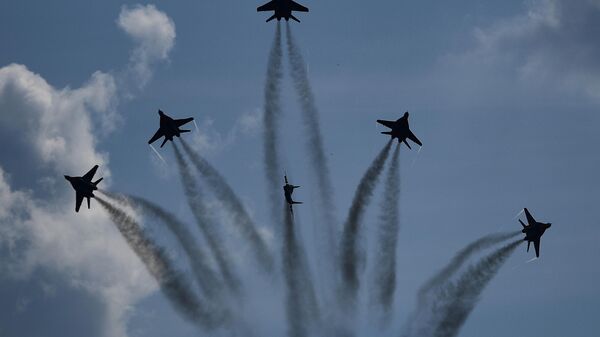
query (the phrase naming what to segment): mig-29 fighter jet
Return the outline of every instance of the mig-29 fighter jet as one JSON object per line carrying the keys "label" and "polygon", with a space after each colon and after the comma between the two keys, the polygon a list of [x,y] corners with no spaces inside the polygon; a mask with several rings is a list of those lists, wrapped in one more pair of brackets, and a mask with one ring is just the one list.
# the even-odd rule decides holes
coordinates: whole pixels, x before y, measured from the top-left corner
{"label": "mig-29 fighter jet", "polygon": [[166,115],[163,111],[159,110],[158,113],[160,117],[160,126],[154,135],[147,143],[151,144],[160,138],[165,137],[160,147],[162,148],[168,140],[173,141],[173,136],[179,137],[183,133],[190,132],[190,130],[183,130],[178,128],[194,120],[193,117],[182,119],[174,119]]}
{"label": "mig-29 fighter jet", "polygon": [[283,186],[284,194],[287,203],[288,203],[290,210],[293,216],[293,205],[296,204],[302,204],[302,202],[298,202],[293,200],[292,197],[293,192],[295,188],[299,188],[301,186],[292,185],[288,183],[287,175],[284,175],[284,177],[285,185]]}
{"label": "mig-29 fighter jet", "polygon": [[551,223],[545,223],[537,222],[530,213],[526,207],[524,210],[528,224],[529,225],[525,225],[519,218],[519,221],[523,227],[522,232],[526,235],[524,241],[528,242],[527,251],[528,253],[530,246],[533,241],[537,259],[539,257],[540,241],[541,237],[547,229],[551,227]]}
{"label": "mig-29 fighter jet", "polygon": [[88,209],[90,209],[90,198],[94,198],[93,191],[98,190],[97,186],[99,182],[103,180],[103,177],[94,182],[92,180],[98,168],[98,165],[95,165],[91,170],[81,177],[73,177],[66,175],[64,176],[66,180],[68,180],[76,192],[76,204],[75,209],[77,213],[80,208],[82,202],[84,198],[87,198]]}
{"label": "mig-29 fighter jet", "polygon": [[308,12],[309,9],[291,0],[272,0],[267,3],[257,8],[257,12],[268,11],[274,11],[274,14],[266,20],[266,23],[276,18],[279,22],[283,18],[288,22],[290,18],[298,22],[301,22],[291,13],[294,11],[304,12]]}
{"label": "mig-29 fighter jet", "polygon": [[383,134],[391,135],[392,139],[397,138],[399,143],[404,142],[409,149],[412,149],[406,139],[409,139],[420,146],[422,146],[421,141],[414,135],[410,129],[408,121],[409,112],[405,112],[403,116],[399,119],[395,121],[377,120],[377,123],[381,124],[391,129],[390,131],[380,132]]}

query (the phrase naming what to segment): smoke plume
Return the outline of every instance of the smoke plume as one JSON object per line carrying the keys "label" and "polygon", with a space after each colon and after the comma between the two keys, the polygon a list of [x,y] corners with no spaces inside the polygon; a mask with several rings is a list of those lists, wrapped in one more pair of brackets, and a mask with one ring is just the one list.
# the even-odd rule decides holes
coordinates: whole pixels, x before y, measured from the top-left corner
{"label": "smoke plume", "polygon": [[210,218],[209,212],[204,203],[202,194],[196,181],[194,178],[188,165],[185,161],[177,145],[173,141],[173,146],[175,153],[181,180],[188,203],[197,224],[214,256],[226,284],[230,290],[237,294],[240,292],[240,281],[233,272],[232,265],[232,260],[224,246],[224,242],[220,239],[215,227],[217,224],[215,220]]}
{"label": "smoke plume", "polygon": [[286,27],[287,46],[290,64],[291,75],[300,103],[304,125],[307,131],[307,147],[310,157],[309,161],[314,174],[317,178],[318,198],[315,203],[319,208],[323,223],[318,229],[322,236],[323,240],[317,243],[322,257],[319,261],[321,265],[320,269],[330,271],[338,267],[335,262],[337,229],[335,217],[335,206],[333,200],[333,190],[319,122],[319,116],[314,97],[306,71],[306,66],[299,48],[296,44],[291,32],[291,28],[288,23]]}
{"label": "smoke plume", "polygon": [[453,337],[457,335],[459,331],[479,300],[482,292],[487,285],[493,278],[507,259],[517,246],[523,242],[519,239],[500,248],[484,258],[475,265],[469,268],[459,279],[455,284],[450,284],[446,286],[442,294],[439,319],[433,334],[434,337]]}
{"label": "smoke plume", "polygon": [[284,206],[284,241],[282,247],[282,266],[286,288],[286,301],[285,305],[288,322],[289,333],[290,337],[300,337],[307,336],[307,314],[305,304],[302,300],[301,278],[299,274],[300,259],[299,256],[299,247],[296,239],[293,219],[288,208]]}
{"label": "smoke plume", "polygon": [[279,137],[278,132],[281,115],[280,90],[282,75],[282,59],[281,28],[278,21],[276,28],[275,36],[268,59],[267,74],[264,92],[265,105],[264,108],[263,123],[264,127],[263,135],[265,175],[267,183],[267,192],[273,220],[273,224],[280,224],[282,219],[280,211],[282,203],[281,198],[280,179],[282,171],[280,164],[278,144],[279,144]]}
{"label": "smoke plume", "polygon": [[361,179],[354,196],[343,230],[343,234],[341,246],[342,267],[342,279],[346,293],[353,301],[359,286],[359,281],[357,273],[358,255],[358,245],[357,241],[360,230],[360,225],[365,211],[371,200],[374,190],[378,181],[391,147],[392,141],[391,139],[379,153]]}
{"label": "smoke plume", "polygon": [[385,188],[383,198],[380,209],[380,225],[378,238],[378,248],[374,271],[375,276],[374,292],[374,296],[373,300],[383,308],[387,319],[390,313],[395,291],[396,281],[396,254],[399,226],[399,208],[400,188],[399,163],[400,143],[395,148],[385,183]]}
{"label": "smoke plume", "polygon": [[230,212],[234,219],[233,223],[237,225],[237,229],[246,240],[250,243],[254,254],[261,267],[266,271],[270,273],[273,269],[273,259],[264,240],[259,234],[255,225],[247,213],[238,197],[218,171],[196,152],[182,139],[181,141],[184,149],[196,168],[205,178],[209,186],[218,198]]}
{"label": "smoke plume", "polygon": [[[435,299],[435,295],[440,289],[464,264],[468,259],[476,253],[519,235],[519,231],[504,233],[496,233],[484,236],[472,242],[456,253],[450,262],[443,268],[424,283],[418,291],[416,308],[407,323],[405,330],[404,336],[412,336],[416,335],[423,336],[428,335],[423,332],[432,328],[431,324],[427,323],[427,317]],[[415,330],[420,331],[415,334]]]}
{"label": "smoke plume", "polygon": [[161,290],[179,314],[185,319],[206,329],[212,329],[223,322],[224,316],[216,311],[202,305],[199,298],[192,290],[185,277],[175,268],[173,263],[161,248],[148,237],[137,221],[123,211],[115,207],[102,198],[97,196],[96,199],[107,212],[128,244],[144,264],[149,272],[159,284]]}

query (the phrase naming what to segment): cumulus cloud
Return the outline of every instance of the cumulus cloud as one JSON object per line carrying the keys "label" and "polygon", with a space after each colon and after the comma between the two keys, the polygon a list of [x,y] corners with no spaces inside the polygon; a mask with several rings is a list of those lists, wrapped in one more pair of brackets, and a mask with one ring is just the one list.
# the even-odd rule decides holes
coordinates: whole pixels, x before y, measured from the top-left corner
{"label": "cumulus cloud", "polygon": [[537,0],[528,2],[527,12],[501,21],[484,28],[476,28],[475,33],[477,47],[465,57],[469,60],[479,63],[506,62],[514,66],[518,76],[523,80],[544,84],[553,83],[570,90],[584,93],[595,99],[600,99],[600,46],[597,42],[600,31],[600,0]]}
{"label": "cumulus cloud", "polygon": [[[0,68],[0,140],[8,151],[0,151],[0,273],[2,277],[20,280],[28,279],[40,268],[64,275],[70,286],[86,290],[105,305],[106,313],[103,335],[114,337],[127,336],[126,321],[131,306],[158,288],[138,259],[115,229],[108,216],[97,206],[88,211],[84,205],[78,215],[74,211],[74,195],[64,180],[63,175],[81,175],[96,164],[101,165],[97,176],[110,177],[109,156],[98,149],[98,134],[110,132],[119,116],[116,109],[124,83],[110,73],[98,71],[92,74],[87,82],[77,88],[56,88],[24,65],[12,64]],[[175,39],[175,28],[171,18],[150,5],[122,9],[117,23],[134,41],[135,45],[129,65],[136,70],[136,80],[148,81],[151,76],[151,65],[167,58]],[[105,187],[111,184],[109,179],[102,181]]]}
{"label": "cumulus cloud", "polygon": [[151,68],[156,62],[167,60],[169,53],[174,45],[176,35],[174,22],[164,13],[160,11],[153,5],[136,5],[130,8],[126,6],[122,7],[121,12],[117,21],[118,26],[129,36],[134,40],[137,45],[131,54],[130,65],[132,71],[137,78],[139,86],[143,86],[150,80],[152,75]]}

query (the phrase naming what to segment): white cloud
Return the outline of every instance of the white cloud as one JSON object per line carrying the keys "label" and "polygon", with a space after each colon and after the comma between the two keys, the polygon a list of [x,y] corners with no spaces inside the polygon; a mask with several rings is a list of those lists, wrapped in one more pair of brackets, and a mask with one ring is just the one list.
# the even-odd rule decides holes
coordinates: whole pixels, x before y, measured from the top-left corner
{"label": "white cloud", "polygon": [[119,27],[134,40],[137,45],[131,56],[131,69],[137,77],[138,82],[140,86],[145,85],[150,79],[152,75],[151,66],[158,61],[163,61],[168,59],[168,55],[174,45],[176,35],[174,22],[164,13],[156,9],[155,5],[145,5],[147,6],[136,5],[131,8],[123,6],[117,22]]}
{"label": "white cloud", "polygon": [[[11,64],[0,68],[0,137],[4,137],[4,146],[19,149],[19,157],[4,151],[0,153],[0,246],[7,255],[0,265],[3,276],[21,279],[29,278],[37,268],[46,268],[59,273],[69,280],[71,286],[82,288],[97,296],[106,306],[105,336],[118,337],[127,335],[126,324],[128,313],[136,302],[157,289],[155,283],[97,203],[88,211],[84,205],[79,213],[74,213],[74,195],[62,175],[80,175],[96,164],[101,165],[97,176],[110,177],[108,155],[98,150],[97,137],[99,133],[111,132],[119,116],[116,109],[124,83],[108,73],[97,71],[79,88],[55,88],[40,75],[32,72],[25,65]],[[174,44],[175,32],[174,24],[166,14],[149,5],[122,9],[117,23],[135,41],[135,48],[130,61],[138,80],[148,81],[151,76],[151,65],[166,59]],[[34,181],[35,185],[21,186],[22,181]],[[111,181],[104,180],[102,184],[107,187]]]}
{"label": "white cloud", "polygon": [[0,118],[1,129],[18,132],[24,137],[15,140],[30,148],[37,158],[41,160],[43,166],[52,168],[56,172],[78,173],[97,164],[106,164],[107,155],[95,151],[96,144],[92,129],[91,121],[93,113],[112,114],[110,109],[116,99],[116,86],[112,76],[99,72],[94,73],[89,82],[80,88],[73,90],[69,88],[58,90],[49,85],[41,76],[32,72],[22,65],[13,64],[0,68],[0,106],[4,112]]}

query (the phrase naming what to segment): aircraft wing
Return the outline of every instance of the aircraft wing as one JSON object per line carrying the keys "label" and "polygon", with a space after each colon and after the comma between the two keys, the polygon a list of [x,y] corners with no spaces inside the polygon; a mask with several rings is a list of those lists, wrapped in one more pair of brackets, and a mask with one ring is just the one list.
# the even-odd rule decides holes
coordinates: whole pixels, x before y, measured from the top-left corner
{"label": "aircraft wing", "polygon": [[98,168],[98,165],[95,165],[92,169],[85,174],[82,178],[87,181],[91,181],[95,174]]}
{"label": "aircraft wing", "polygon": [[409,132],[407,136],[407,138],[408,138],[420,146],[422,146],[422,144],[420,140],[409,130]]}
{"label": "aircraft wing", "polygon": [[182,126],[194,120],[194,118],[193,117],[189,117],[191,118],[179,119],[175,120],[175,123],[177,126],[178,127]]}
{"label": "aircraft wing", "polygon": [[275,1],[273,0],[263,5],[258,7],[257,10],[258,12],[265,11],[274,11],[276,7],[275,5]]}
{"label": "aircraft wing", "polygon": [[525,216],[526,214],[527,221],[529,225],[533,225],[537,222],[536,221],[530,213],[527,208],[524,208]]}
{"label": "aircraft wing", "polygon": [[83,201],[83,196],[80,192],[76,192],[76,203],[75,208],[76,212],[78,212]]}
{"label": "aircraft wing", "polygon": [[394,121],[381,120],[377,120],[377,123],[381,124],[389,128],[393,128],[394,127],[396,122]]}
{"label": "aircraft wing", "polygon": [[536,254],[536,257],[539,258],[540,252],[540,240],[538,237],[538,239],[534,241],[534,246]]}
{"label": "aircraft wing", "polygon": [[290,1],[291,5],[291,10],[294,11],[304,12],[308,12],[309,10],[308,8],[293,1]]}
{"label": "aircraft wing", "polygon": [[159,128],[154,135],[148,142],[148,144],[151,144],[160,138],[164,136],[164,132],[163,134],[162,129]]}

